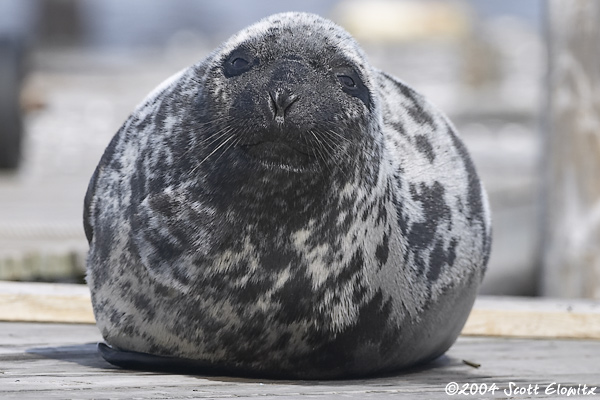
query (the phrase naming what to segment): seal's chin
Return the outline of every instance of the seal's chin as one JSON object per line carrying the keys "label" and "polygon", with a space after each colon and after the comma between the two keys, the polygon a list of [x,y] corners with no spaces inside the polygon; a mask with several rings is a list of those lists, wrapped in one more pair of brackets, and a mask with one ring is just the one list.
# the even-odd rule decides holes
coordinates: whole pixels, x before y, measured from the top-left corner
{"label": "seal's chin", "polygon": [[240,147],[247,156],[251,160],[265,168],[277,170],[281,170],[293,172],[302,172],[307,170],[315,161],[314,157],[301,149],[299,149],[285,142],[279,141],[263,141],[253,144],[245,144]]}

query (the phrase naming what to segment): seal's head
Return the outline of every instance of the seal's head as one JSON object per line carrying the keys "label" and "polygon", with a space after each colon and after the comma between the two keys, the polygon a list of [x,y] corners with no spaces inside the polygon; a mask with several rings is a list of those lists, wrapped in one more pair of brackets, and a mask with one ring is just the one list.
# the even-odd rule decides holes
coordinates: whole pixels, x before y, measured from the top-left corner
{"label": "seal's head", "polygon": [[[133,236],[142,259],[151,273],[170,286],[192,290],[200,276],[210,274],[194,264],[220,265],[223,249],[243,252],[244,241],[234,240],[242,232],[255,231],[248,236],[251,243],[265,249],[290,243],[290,236],[313,224],[321,242],[334,234],[320,224],[329,225],[338,218],[346,225],[350,223],[346,210],[359,197],[343,190],[371,192],[381,163],[382,119],[374,72],[354,39],[344,30],[332,22],[312,14],[284,13],[267,18],[236,34],[199,63],[181,72],[148,97],[137,112],[136,131],[136,138],[131,137],[131,147],[140,147],[139,164],[132,199],[132,218],[137,228]],[[165,256],[171,226],[182,231],[181,238]],[[278,257],[264,261],[264,265],[279,264]],[[198,203],[190,208],[188,196]],[[193,218],[184,217],[192,212]]]}
{"label": "seal's head", "polygon": [[197,110],[203,136],[210,144],[206,157],[215,159],[228,148],[240,154],[231,165],[254,168],[253,163],[272,170],[301,171],[347,159],[342,156],[364,147],[369,124],[373,121],[374,94],[369,81],[370,71],[363,54],[350,35],[332,22],[313,15],[300,13],[285,13],[267,18],[234,36],[214,53],[198,78],[202,83],[197,100],[202,106]]}

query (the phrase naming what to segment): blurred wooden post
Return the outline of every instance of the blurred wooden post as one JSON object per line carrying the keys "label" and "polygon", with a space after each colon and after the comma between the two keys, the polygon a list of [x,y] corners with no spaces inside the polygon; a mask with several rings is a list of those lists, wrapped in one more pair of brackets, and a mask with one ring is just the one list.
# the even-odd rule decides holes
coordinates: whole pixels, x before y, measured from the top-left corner
{"label": "blurred wooden post", "polygon": [[541,281],[542,294],[546,296],[600,298],[600,1],[594,0],[548,0],[549,90],[548,112],[546,120],[545,187],[543,262]]}

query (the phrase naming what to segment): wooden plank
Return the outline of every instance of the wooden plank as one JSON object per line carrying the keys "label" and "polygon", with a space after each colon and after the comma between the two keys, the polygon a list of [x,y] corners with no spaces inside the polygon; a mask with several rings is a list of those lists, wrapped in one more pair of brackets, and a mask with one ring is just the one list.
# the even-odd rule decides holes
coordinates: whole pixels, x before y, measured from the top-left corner
{"label": "wooden plank", "polygon": [[95,323],[91,303],[89,289],[84,285],[66,284],[30,283],[10,282],[0,282],[0,321],[52,322],[81,323]]}
{"label": "wooden plank", "polygon": [[[340,398],[363,399],[448,399],[444,389],[451,382],[456,382],[460,388],[471,383],[480,387],[496,384],[499,388],[494,395],[455,396],[459,398],[569,398],[578,397],[543,393],[554,381],[564,387],[597,386],[596,392],[600,394],[600,366],[597,361],[600,350],[600,341],[582,340],[536,340],[481,337],[461,337],[446,355],[425,366],[386,376],[367,379],[328,381],[281,381],[218,376],[193,376],[123,370],[113,367],[102,360],[97,353],[95,343],[102,338],[94,325],[77,324],[0,323],[0,399],[53,399],[57,398],[172,399],[258,398],[263,399],[321,399]],[[531,384],[540,386],[539,395],[517,395],[503,391],[515,386],[526,388]],[[464,359],[481,365],[478,369],[465,364]]]}
{"label": "wooden plank", "polygon": [[[473,310],[463,330],[462,335],[494,336],[534,338],[559,338],[600,339],[600,302],[589,300],[558,300],[552,299],[481,296],[477,299]],[[5,282],[0,282],[0,321],[94,323],[89,291],[85,285]]]}
{"label": "wooden plank", "polygon": [[541,298],[528,298],[479,296],[461,334],[466,335],[493,336],[535,338],[555,338],[600,339],[600,301],[578,299],[574,300],[564,300]]}

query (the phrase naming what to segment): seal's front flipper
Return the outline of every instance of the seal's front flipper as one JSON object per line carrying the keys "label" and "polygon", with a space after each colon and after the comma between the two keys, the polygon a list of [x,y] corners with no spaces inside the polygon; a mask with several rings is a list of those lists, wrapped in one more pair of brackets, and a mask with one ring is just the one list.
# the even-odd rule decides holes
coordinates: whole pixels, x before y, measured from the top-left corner
{"label": "seal's front flipper", "polygon": [[261,375],[259,371],[250,371],[246,369],[212,364],[204,361],[173,357],[155,355],[133,351],[121,350],[100,342],[98,345],[98,351],[103,358],[111,364],[126,369],[159,372],[200,375],[234,375],[250,377],[257,375]]}
{"label": "seal's front flipper", "polygon": [[104,343],[98,343],[98,351],[103,358],[109,363],[119,367],[127,369],[179,373],[209,373],[209,365],[201,361],[153,355],[139,352],[121,350],[111,347]]}

